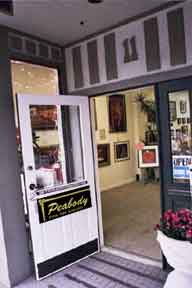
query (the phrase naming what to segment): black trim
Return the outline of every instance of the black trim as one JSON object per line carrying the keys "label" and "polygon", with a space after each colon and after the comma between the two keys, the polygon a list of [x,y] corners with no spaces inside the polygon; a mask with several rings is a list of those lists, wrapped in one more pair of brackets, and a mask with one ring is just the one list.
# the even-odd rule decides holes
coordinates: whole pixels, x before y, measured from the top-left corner
{"label": "black trim", "polygon": [[89,242],[76,248],[57,256],[46,261],[38,264],[37,266],[39,278],[45,277],[46,276],[75,262],[81,259],[98,251],[99,247],[98,246],[98,238],[94,240]]}

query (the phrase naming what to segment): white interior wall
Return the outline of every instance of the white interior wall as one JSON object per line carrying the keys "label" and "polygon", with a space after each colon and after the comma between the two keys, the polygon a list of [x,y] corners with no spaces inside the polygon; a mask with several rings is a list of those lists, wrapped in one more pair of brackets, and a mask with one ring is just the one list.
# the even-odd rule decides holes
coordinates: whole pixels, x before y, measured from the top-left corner
{"label": "white interior wall", "polygon": [[[110,143],[110,153],[111,163],[110,165],[98,168],[99,172],[100,189],[103,191],[132,182],[136,180],[136,174],[140,174],[140,170],[137,164],[138,163],[136,145],[139,141],[144,140],[145,129],[146,129],[148,124],[146,115],[142,112],[140,110],[138,103],[136,103],[135,98],[139,93],[143,93],[148,99],[154,99],[154,91],[153,87],[148,87],[139,89],[127,91],[121,91],[121,94],[125,94],[126,103],[127,125],[127,132],[115,133],[109,133],[108,108],[108,98],[109,94],[101,96],[95,98],[96,110],[97,123],[98,129],[95,133],[96,135],[96,143],[99,144]],[[114,157],[114,143],[123,141],[129,141],[130,145],[130,160],[115,162]],[[105,131],[105,139],[101,139],[102,130]]]}

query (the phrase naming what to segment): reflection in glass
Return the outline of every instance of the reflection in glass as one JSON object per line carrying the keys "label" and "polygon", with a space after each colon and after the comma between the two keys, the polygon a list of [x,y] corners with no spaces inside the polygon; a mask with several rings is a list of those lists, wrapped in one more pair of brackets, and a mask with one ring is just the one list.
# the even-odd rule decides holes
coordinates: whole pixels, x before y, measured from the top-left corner
{"label": "reflection in glass", "polygon": [[52,187],[55,185],[64,184],[84,179],[83,165],[81,141],[81,136],[79,130],[79,111],[78,107],[59,106],[49,105],[30,105],[30,114],[32,131],[33,147],[34,158],[36,173],[37,183],[43,187]]}
{"label": "reflection in glass", "polygon": [[181,183],[189,182],[189,166],[192,165],[192,140],[191,135],[192,128],[191,121],[191,113],[190,109],[191,101],[191,97],[189,91],[180,91],[174,92],[169,93],[169,116],[170,124],[171,146],[172,154],[173,176],[173,181]]}

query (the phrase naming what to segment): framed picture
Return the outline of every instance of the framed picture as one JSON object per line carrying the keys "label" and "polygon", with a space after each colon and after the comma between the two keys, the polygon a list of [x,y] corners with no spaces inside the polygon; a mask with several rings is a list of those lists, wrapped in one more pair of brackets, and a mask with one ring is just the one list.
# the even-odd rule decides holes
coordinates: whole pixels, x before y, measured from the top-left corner
{"label": "framed picture", "polygon": [[186,118],[182,118],[182,124],[186,124],[187,123],[187,119]]}
{"label": "framed picture", "polygon": [[176,102],[174,101],[169,101],[169,105],[170,119],[171,122],[175,121],[177,117],[176,104]]}
{"label": "framed picture", "polygon": [[96,99],[93,99],[93,108],[94,112],[93,110],[94,115],[95,125],[95,129],[97,132],[98,128],[97,114],[96,105]]}
{"label": "framed picture", "polygon": [[140,168],[157,167],[159,166],[159,162],[158,147],[157,145],[153,145],[149,146],[144,146],[144,148],[140,150],[139,151],[139,166]]}
{"label": "framed picture", "polygon": [[98,144],[97,146],[98,162],[98,166],[101,167],[110,165],[110,144]]}
{"label": "framed picture", "polygon": [[121,142],[118,142],[114,143],[114,156],[115,162],[127,160],[131,159],[130,158],[130,146],[129,141],[125,141]]}
{"label": "framed picture", "polygon": [[188,129],[188,125],[183,125],[185,126],[181,126],[181,130],[182,134],[185,134],[183,135],[188,136],[188,131],[189,133]]}
{"label": "framed picture", "polygon": [[109,131],[110,133],[117,132],[126,132],[127,130],[126,112],[125,95],[120,94],[117,94],[109,96],[108,106],[109,116]]}
{"label": "framed picture", "polygon": [[57,127],[57,107],[53,105],[31,105],[30,108],[30,113],[32,129],[37,130],[49,130],[56,129]]}
{"label": "framed picture", "polygon": [[182,122],[182,118],[177,118],[177,123],[179,126]]}
{"label": "framed picture", "polygon": [[186,113],[187,109],[187,102],[183,100],[182,99],[179,103],[180,107],[180,113],[182,114]]}

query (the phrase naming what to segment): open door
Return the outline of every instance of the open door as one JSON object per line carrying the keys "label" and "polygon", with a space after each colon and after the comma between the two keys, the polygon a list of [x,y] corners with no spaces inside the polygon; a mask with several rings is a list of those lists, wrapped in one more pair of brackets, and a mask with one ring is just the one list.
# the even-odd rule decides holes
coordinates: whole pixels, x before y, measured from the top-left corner
{"label": "open door", "polygon": [[99,248],[98,235],[98,228],[96,198],[94,178],[93,156],[90,127],[89,109],[88,98],[80,96],[67,96],[63,95],[52,97],[47,96],[17,95],[23,161],[23,165],[25,176],[27,202],[35,268],[36,278],[40,279],[69,265],[91,254],[98,252]]}

